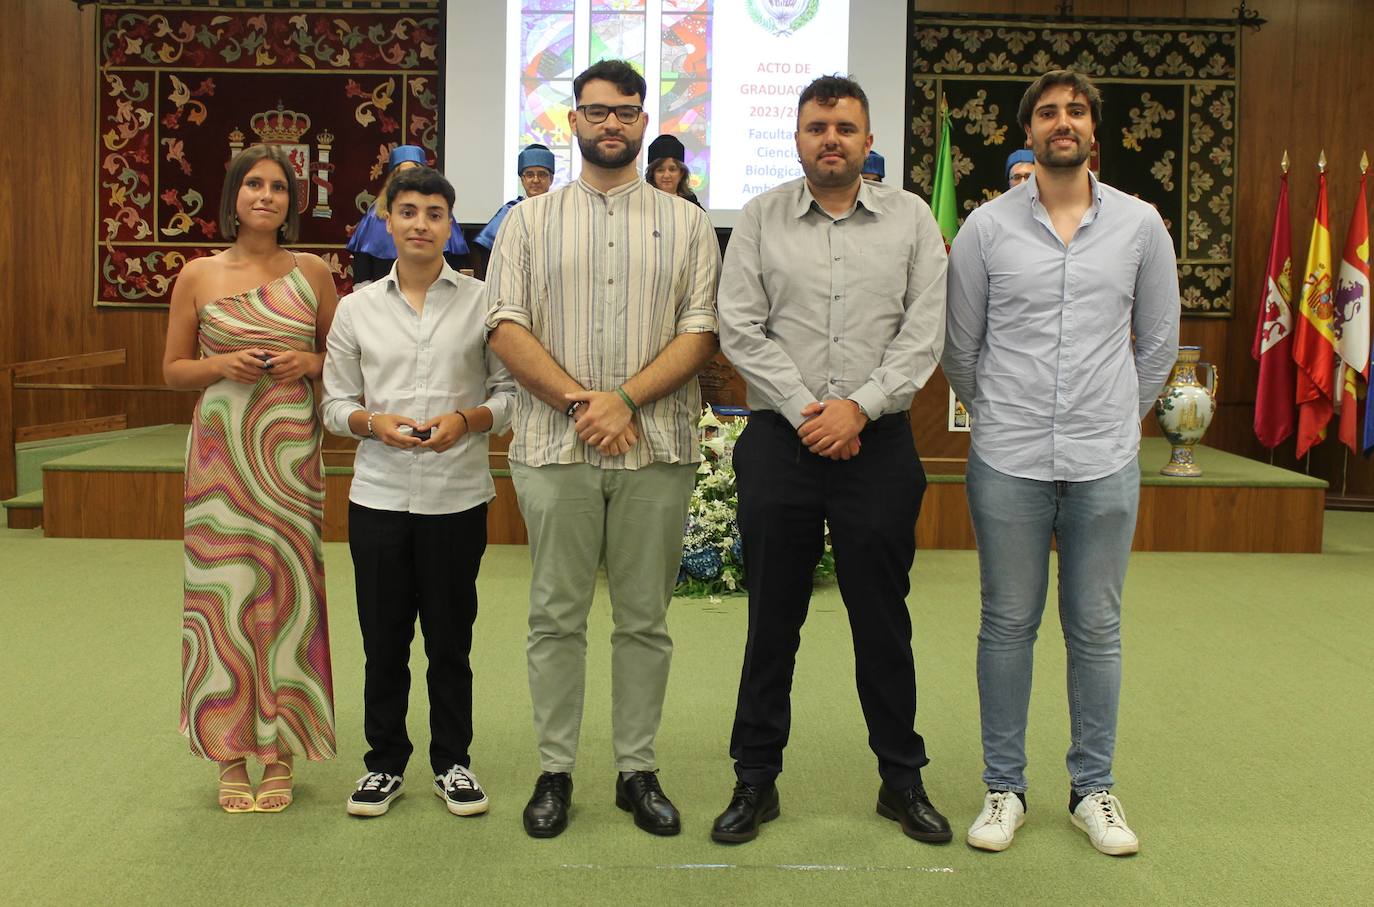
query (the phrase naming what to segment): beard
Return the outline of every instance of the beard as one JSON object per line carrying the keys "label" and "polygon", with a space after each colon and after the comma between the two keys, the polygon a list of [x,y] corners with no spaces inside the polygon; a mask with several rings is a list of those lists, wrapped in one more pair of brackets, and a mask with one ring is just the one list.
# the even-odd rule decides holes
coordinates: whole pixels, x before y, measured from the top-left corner
{"label": "beard", "polygon": [[837,169],[822,166],[818,159],[801,161],[804,174],[811,184],[823,188],[837,188],[850,185],[861,176],[863,159],[851,161],[847,157],[842,165]]}
{"label": "beard", "polygon": [[642,145],[642,139],[635,140],[624,135],[620,136],[624,144],[620,151],[613,154],[602,151],[596,139],[585,138],[579,133],[577,138],[581,155],[584,160],[604,169],[615,170],[627,166],[637,158]]}
{"label": "beard", "polygon": [[1058,149],[1053,144],[1053,138],[1046,142],[1040,147],[1035,149],[1035,156],[1037,164],[1050,168],[1075,169],[1082,166],[1089,158],[1091,154],[1091,142],[1085,143],[1075,138],[1078,143],[1074,149]]}

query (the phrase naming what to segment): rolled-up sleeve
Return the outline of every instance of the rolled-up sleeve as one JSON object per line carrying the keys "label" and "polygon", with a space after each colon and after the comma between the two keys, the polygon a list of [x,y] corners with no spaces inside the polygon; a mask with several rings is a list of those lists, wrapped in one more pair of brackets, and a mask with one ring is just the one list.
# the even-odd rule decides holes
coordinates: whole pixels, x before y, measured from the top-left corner
{"label": "rolled-up sleeve", "polygon": [[907,285],[903,303],[905,311],[898,331],[884,351],[880,362],[863,385],[850,395],[873,418],[902,408],[896,400],[907,398],[923,387],[938,364],[945,339],[947,256],[937,223],[925,203],[913,197],[914,222],[912,228],[916,239],[908,266]]}
{"label": "rolled-up sleeve", "polygon": [[340,300],[327,339],[327,352],[323,368],[324,399],[322,406],[322,416],[326,429],[335,435],[362,439],[367,436],[354,433],[348,426],[349,415],[365,408],[362,404],[364,389],[360,348],[353,325],[351,295]]}
{"label": "rolled-up sleeve", "polygon": [[488,265],[486,284],[487,313],[485,326],[488,333],[503,321],[512,321],[532,331],[533,319],[528,280],[529,266],[528,229],[524,215],[526,205],[512,208],[499,229]]}
{"label": "rolled-up sleeve", "polygon": [[762,394],[771,408],[780,413],[796,428],[804,422],[800,412],[815,400],[796,365],[777,342],[768,336],[770,305],[763,283],[763,267],[761,259],[759,205],[746,205],[740,222],[731,235],[721,272],[719,296],[720,342],[725,355],[750,386]]}
{"label": "rolled-up sleeve", "polygon": [[1142,420],[1153,409],[1154,403],[1170,374],[1178,353],[1180,306],[1176,257],[1171,239],[1160,217],[1156,215],[1145,222],[1141,239],[1144,250],[1137,274],[1132,320],[1132,329],[1135,336],[1135,360],[1139,389],[1140,416]]}
{"label": "rolled-up sleeve", "polygon": [[965,223],[951,245],[948,266],[945,341],[941,364],[947,380],[957,396],[971,411],[977,393],[976,370],[985,335],[989,292],[988,279],[976,211]]}
{"label": "rolled-up sleeve", "polygon": [[695,223],[690,242],[692,263],[687,272],[688,287],[677,305],[675,333],[715,333],[719,331],[717,307],[717,296],[721,267],[721,256],[712,225],[704,212],[694,207]]}

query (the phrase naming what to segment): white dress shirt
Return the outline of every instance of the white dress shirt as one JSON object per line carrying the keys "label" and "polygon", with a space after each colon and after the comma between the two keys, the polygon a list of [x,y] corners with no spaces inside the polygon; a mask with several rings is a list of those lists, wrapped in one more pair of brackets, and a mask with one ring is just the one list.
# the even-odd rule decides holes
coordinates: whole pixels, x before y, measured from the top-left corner
{"label": "white dress shirt", "polygon": [[323,419],[329,432],[362,438],[355,459],[350,501],[372,509],[443,515],[464,511],[491,500],[496,495],[488,461],[488,433],[469,432],[442,454],[424,448],[400,449],[350,431],[348,417],[359,410],[396,414],[422,423],[439,416],[482,405],[492,411],[492,432],[499,433],[508,426],[515,390],[514,380],[485,344],[485,294],[482,282],[459,274],[446,264],[427,293],[422,312],[415,312],[400,290],[395,268],[384,278],[341,299],[328,338],[323,375],[324,388]]}

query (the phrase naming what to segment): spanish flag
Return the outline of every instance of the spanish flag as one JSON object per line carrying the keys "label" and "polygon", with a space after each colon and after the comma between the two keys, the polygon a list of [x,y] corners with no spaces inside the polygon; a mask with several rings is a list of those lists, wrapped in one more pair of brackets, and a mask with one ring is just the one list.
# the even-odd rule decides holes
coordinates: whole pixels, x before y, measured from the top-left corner
{"label": "spanish flag", "polygon": [[1293,351],[1297,372],[1296,402],[1298,407],[1297,456],[1302,457],[1317,443],[1325,438],[1327,426],[1333,414],[1334,380],[1336,353],[1336,340],[1333,324],[1333,274],[1325,172],[1319,174],[1318,199],[1302,288]]}

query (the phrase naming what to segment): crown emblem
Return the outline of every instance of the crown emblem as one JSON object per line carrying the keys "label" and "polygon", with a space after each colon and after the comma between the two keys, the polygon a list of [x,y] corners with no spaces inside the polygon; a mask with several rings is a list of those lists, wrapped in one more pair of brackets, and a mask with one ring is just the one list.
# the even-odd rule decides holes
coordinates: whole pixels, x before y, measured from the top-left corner
{"label": "crown emblem", "polygon": [[280,100],[276,110],[263,111],[253,115],[250,121],[250,126],[263,143],[278,144],[291,144],[298,143],[303,135],[310,130],[311,120],[306,114],[284,109],[284,105]]}

